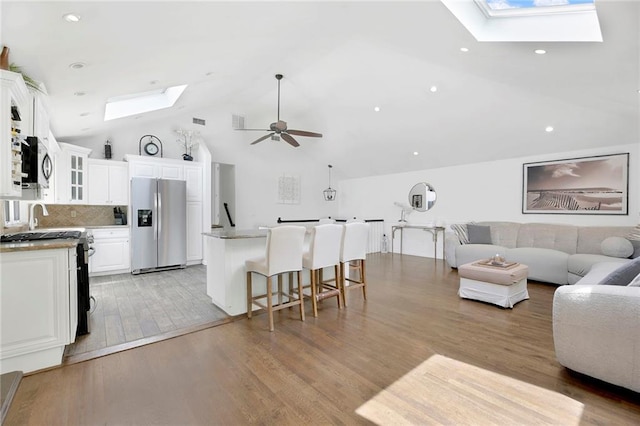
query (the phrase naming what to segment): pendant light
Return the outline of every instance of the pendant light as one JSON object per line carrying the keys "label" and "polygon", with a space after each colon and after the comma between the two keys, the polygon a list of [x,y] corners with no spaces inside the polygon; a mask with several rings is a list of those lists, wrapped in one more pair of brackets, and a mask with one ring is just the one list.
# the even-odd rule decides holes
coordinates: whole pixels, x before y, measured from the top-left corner
{"label": "pendant light", "polygon": [[336,195],[336,190],[331,188],[331,171],[332,165],[328,165],[329,171],[329,187],[323,191],[323,193],[325,201],[335,201]]}

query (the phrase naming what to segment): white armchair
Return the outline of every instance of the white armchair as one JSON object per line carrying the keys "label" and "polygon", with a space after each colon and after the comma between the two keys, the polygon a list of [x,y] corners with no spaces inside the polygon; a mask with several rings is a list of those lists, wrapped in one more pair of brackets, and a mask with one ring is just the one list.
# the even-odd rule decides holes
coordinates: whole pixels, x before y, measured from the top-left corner
{"label": "white armchair", "polygon": [[616,385],[640,392],[640,287],[597,285],[560,286],[555,292],[553,304],[553,333],[556,355],[560,364],[570,369]]}

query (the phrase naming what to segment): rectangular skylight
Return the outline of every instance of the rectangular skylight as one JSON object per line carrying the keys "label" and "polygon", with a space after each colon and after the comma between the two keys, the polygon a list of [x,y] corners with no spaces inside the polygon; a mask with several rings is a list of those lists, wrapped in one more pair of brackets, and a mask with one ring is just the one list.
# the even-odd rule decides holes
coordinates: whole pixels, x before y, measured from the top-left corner
{"label": "rectangular skylight", "polygon": [[104,121],[130,116],[172,107],[188,85],[180,85],[152,91],[115,97],[108,99],[106,103]]}
{"label": "rectangular skylight", "polygon": [[440,0],[456,17],[478,41],[544,42],[577,41],[602,42],[602,36],[594,0]]}
{"label": "rectangular skylight", "polygon": [[474,0],[486,16],[490,18],[499,17],[522,16],[543,15],[557,13],[567,13],[594,10],[595,8],[594,0]]}

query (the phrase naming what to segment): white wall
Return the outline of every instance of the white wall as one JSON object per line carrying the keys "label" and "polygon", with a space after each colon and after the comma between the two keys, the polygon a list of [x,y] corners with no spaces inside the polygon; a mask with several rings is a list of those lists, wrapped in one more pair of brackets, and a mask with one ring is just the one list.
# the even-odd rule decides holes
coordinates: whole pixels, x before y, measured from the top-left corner
{"label": "white wall", "polygon": [[[414,184],[424,181],[434,186],[438,197],[435,205],[428,213],[413,212],[406,218],[410,224],[440,223],[447,224],[471,221],[501,221],[563,223],[582,225],[634,226],[640,222],[640,143],[606,148],[558,153],[554,155],[533,156],[397,174],[341,181],[339,187],[339,215],[344,216],[357,216],[365,218],[385,218],[386,231],[389,236],[391,225],[400,219],[400,208],[393,205],[395,201],[408,203],[408,193]],[[523,163],[618,153],[630,152],[629,189],[629,216],[607,215],[523,214],[521,209]],[[433,243],[430,234],[420,230],[404,230],[404,254],[434,257]],[[438,256],[442,256],[439,249]]]}
{"label": "white wall", "polygon": [[[237,229],[252,228],[261,225],[274,225],[279,217],[286,219],[306,219],[337,215],[338,203],[324,201],[322,192],[328,185],[328,169],[322,142],[305,138],[298,139],[304,148],[294,148],[282,141],[278,142],[267,140],[251,147],[250,142],[264,134],[260,132],[244,132],[231,130],[231,113],[210,110],[193,114],[186,112],[176,113],[175,119],[168,121],[155,121],[151,118],[125,121],[119,130],[89,138],[64,139],[59,141],[92,148],[91,158],[103,158],[103,146],[107,137],[113,144],[113,160],[121,160],[125,154],[138,154],[139,139],[144,135],[153,134],[163,142],[165,158],[181,159],[182,150],[176,142],[175,129],[180,128],[198,130],[211,153],[211,161],[235,165],[236,187],[235,221]],[[278,179],[283,174],[301,176],[301,204],[290,205],[277,203]],[[193,116],[207,120],[205,127],[192,124]],[[255,118],[254,123],[269,123],[273,116]],[[334,188],[341,174],[334,167],[332,176]],[[306,123],[296,123],[296,127],[306,128]],[[194,151],[195,162],[200,159]]]}

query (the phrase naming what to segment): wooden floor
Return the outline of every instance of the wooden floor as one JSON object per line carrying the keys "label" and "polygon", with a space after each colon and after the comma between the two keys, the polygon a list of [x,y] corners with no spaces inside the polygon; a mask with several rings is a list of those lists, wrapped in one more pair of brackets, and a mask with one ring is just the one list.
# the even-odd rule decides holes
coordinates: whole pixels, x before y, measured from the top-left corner
{"label": "wooden floor", "polygon": [[513,310],[461,299],[456,294],[458,282],[457,272],[432,259],[378,253],[368,257],[369,298],[365,303],[358,291],[350,294],[348,307],[339,311],[333,299],[323,302],[318,319],[308,315],[305,323],[298,320],[296,309],[277,312],[274,333],[269,333],[266,315],[259,315],[123,352],[24,377],[6,419],[6,425],[71,424],[75,425],[164,424],[177,425],[300,424],[600,424],[625,425],[640,424],[640,395],[569,372],[555,361],[551,329],[551,304],[555,286],[529,283],[530,299],[517,304]]}

